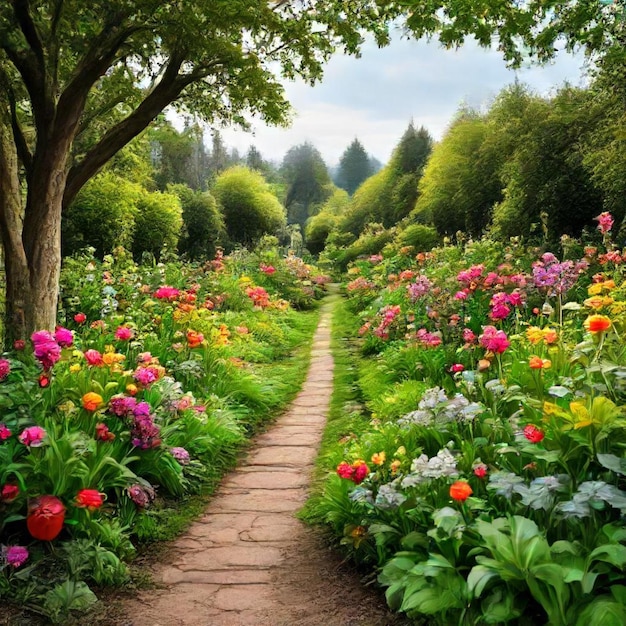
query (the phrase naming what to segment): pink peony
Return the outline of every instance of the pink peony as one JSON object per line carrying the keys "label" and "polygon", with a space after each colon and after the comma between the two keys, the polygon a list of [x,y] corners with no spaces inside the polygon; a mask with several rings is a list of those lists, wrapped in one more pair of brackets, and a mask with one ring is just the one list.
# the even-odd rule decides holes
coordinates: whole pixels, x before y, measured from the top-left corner
{"label": "pink peony", "polygon": [[54,337],[57,343],[62,347],[69,347],[73,345],[74,337],[72,331],[63,327],[58,326],[55,331]]}
{"label": "pink peony", "polygon": [[47,433],[42,427],[37,426],[33,426],[24,429],[18,437],[19,441],[23,444],[30,447],[40,447]]}
{"label": "pink peony", "polygon": [[463,372],[465,369],[464,365],[459,363],[455,363],[457,364],[453,364],[450,368],[451,373],[456,373]]}
{"label": "pink peony", "polygon": [[9,546],[4,549],[4,557],[8,565],[9,565],[15,568],[19,567],[28,559],[29,555],[27,548],[20,546]]}
{"label": "pink peony", "polygon": [[84,356],[87,361],[88,365],[93,366],[100,366],[104,365],[103,359],[101,353],[95,349],[92,349],[85,351]]}
{"label": "pink peony", "polygon": [[486,350],[498,354],[504,353],[510,345],[506,334],[503,330],[498,330],[492,326],[485,326],[483,329],[483,334],[479,337],[480,343]]}
{"label": "pink peony", "polygon": [[189,453],[185,448],[179,447],[170,447],[170,452],[175,459],[182,465],[186,465],[190,463],[190,457]]}
{"label": "pink peony", "polygon": [[10,362],[8,360],[4,359],[0,359],[0,381],[5,379],[7,377],[11,370]]}
{"label": "pink peony", "polygon": [[0,423],[0,441],[3,441],[8,439],[11,435],[12,434],[9,428],[4,424]]}
{"label": "pink peony", "polygon": [[610,232],[614,223],[614,220],[612,216],[609,212],[603,212],[594,219],[598,222],[598,229],[603,235]]}
{"label": "pink peony", "polygon": [[165,300],[173,300],[177,298],[180,294],[179,290],[173,287],[169,286],[162,286],[157,289],[153,294],[155,298]]}
{"label": "pink peony", "polygon": [[131,339],[133,335],[133,333],[131,329],[125,326],[121,326],[117,328],[115,334],[115,338],[122,341],[127,341]]}

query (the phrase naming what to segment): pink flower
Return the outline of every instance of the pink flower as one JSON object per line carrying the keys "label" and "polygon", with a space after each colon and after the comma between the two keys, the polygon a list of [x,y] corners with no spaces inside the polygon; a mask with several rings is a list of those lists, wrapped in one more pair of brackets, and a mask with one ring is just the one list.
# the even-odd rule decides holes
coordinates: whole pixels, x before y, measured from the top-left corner
{"label": "pink flower", "polygon": [[355,470],[350,464],[345,461],[343,461],[337,466],[336,471],[337,475],[342,478],[352,480]]}
{"label": "pink flower", "polygon": [[170,286],[162,286],[157,289],[153,294],[155,298],[165,300],[174,300],[179,296],[180,292],[179,290]]}
{"label": "pink flower", "polygon": [[12,434],[9,428],[4,424],[0,423],[0,441],[4,441],[8,439],[11,435]]}
{"label": "pink flower", "polygon": [[479,338],[480,344],[488,351],[498,354],[503,353],[510,345],[506,334],[503,330],[498,330],[492,326],[485,326],[483,329],[483,333]]}
{"label": "pink flower", "polygon": [[260,271],[269,276],[270,276],[275,273],[276,269],[271,265],[266,265],[262,263],[260,266]]}
{"label": "pink flower", "polygon": [[614,223],[614,220],[612,216],[609,212],[603,212],[594,219],[598,222],[598,230],[604,235],[610,232]]}
{"label": "pink flower", "polygon": [[7,377],[11,370],[10,362],[8,360],[4,359],[0,359],[0,381],[5,379]]}
{"label": "pink flower", "polygon": [[3,550],[4,554],[7,564],[15,568],[19,567],[28,559],[29,555],[27,548],[20,546],[8,546]]}
{"label": "pink flower", "polygon": [[18,486],[13,484],[5,484],[0,491],[0,501],[7,503],[13,502],[18,496],[20,491]]}
{"label": "pink flower", "polygon": [[450,368],[450,371],[453,373],[463,372],[465,369],[464,365],[460,363],[455,363],[457,364],[453,364]]}
{"label": "pink flower", "polygon": [[128,495],[138,508],[144,508],[150,504],[155,499],[156,495],[154,490],[151,486],[135,484],[127,488]]}
{"label": "pink flower", "polygon": [[115,338],[122,341],[127,341],[131,339],[133,335],[133,333],[131,329],[125,326],[121,326],[117,328],[115,334]]}
{"label": "pink flower", "polygon": [[31,336],[31,340],[35,345],[55,341],[54,337],[49,333],[51,332],[44,330],[34,332]]}
{"label": "pink flower", "polygon": [[44,429],[38,426],[33,426],[24,429],[18,437],[19,441],[23,444],[30,447],[40,447],[47,433]]}
{"label": "pink flower", "polygon": [[190,461],[190,457],[189,453],[185,448],[179,447],[170,447],[170,452],[175,459],[182,465],[187,465]]}
{"label": "pink flower", "polygon": [[459,291],[454,295],[455,299],[464,301],[465,300],[467,299],[468,295],[469,294],[465,291]]}
{"label": "pink flower", "polygon": [[96,366],[98,367],[104,365],[101,353],[99,351],[92,349],[85,351],[84,356],[87,361],[88,365],[92,366]]}
{"label": "pink flower", "polygon": [[476,340],[476,336],[474,332],[470,329],[466,327],[463,331],[463,341],[468,344],[472,344]]}
{"label": "pink flower", "polygon": [[41,363],[45,370],[49,369],[60,359],[61,353],[61,348],[52,335],[47,331],[37,331],[31,335],[31,339],[34,345],[34,355]]}
{"label": "pink flower", "polygon": [[366,478],[369,473],[369,468],[365,462],[356,462],[352,465],[356,466],[355,468],[354,475],[352,479],[355,484],[359,484]]}
{"label": "pink flower", "polygon": [[62,347],[70,347],[73,343],[74,339],[72,331],[60,326],[56,328],[54,337],[57,343]]}
{"label": "pink flower", "polygon": [[16,339],[13,343],[13,347],[16,351],[20,351],[24,350],[26,346],[26,342],[24,340],[20,339]]}
{"label": "pink flower", "polygon": [[488,467],[484,463],[480,463],[473,467],[473,473],[479,478],[485,478],[487,474],[488,470]]}

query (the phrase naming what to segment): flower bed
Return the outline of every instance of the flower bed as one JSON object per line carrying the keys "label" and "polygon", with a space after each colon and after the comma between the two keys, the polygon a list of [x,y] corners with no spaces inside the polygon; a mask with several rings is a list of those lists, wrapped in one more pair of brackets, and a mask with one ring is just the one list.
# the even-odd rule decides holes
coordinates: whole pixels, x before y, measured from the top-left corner
{"label": "flower bed", "polygon": [[[311,339],[317,313],[297,313],[293,306],[313,308],[313,301],[322,294],[326,279],[294,256],[282,261],[270,252],[261,257],[243,252],[229,259],[221,255],[203,267],[191,267],[175,262],[146,267],[136,266],[122,250],[102,262],[86,257],[69,259],[64,267],[62,323],[54,332],[37,331],[28,342],[19,341],[0,363],[0,598],[35,607],[52,621],[62,620],[71,609],[82,609],[96,601],[90,585],[123,584],[128,578],[127,562],[134,556],[137,541],[158,539],[175,513],[175,501],[201,491],[230,466],[245,438],[293,395],[303,374],[300,362],[289,370],[289,356],[295,348]],[[268,271],[269,254],[275,271]]]}
{"label": "flower bed", "polygon": [[369,566],[385,589],[390,607],[434,624],[626,624],[626,587],[623,583],[626,563],[626,456],[626,346],[622,339],[626,324],[626,285],[623,274],[625,256],[609,243],[611,220],[604,214],[599,221],[603,244],[585,248],[577,242],[565,239],[565,261],[548,252],[485,240],[412,257],[407,249],[356,262],[350,270],[341,322],[353,338],[351,361],[359,395],[333,416],[322,459],[328,477],[307,508],[307,517],[327,523],[354,559]]}

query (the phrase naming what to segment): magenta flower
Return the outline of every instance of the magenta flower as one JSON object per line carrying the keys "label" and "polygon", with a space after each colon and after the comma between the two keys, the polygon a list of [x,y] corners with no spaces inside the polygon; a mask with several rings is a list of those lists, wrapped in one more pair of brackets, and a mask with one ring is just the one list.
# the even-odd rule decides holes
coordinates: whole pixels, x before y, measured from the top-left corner
{"label": "magenta flower", "polygon": [[598,222],[598,230],[604,235],[610,232],[614,223],[614,220],[612,216],[609,212],[603,212],[594,219]]}
{"label": "magenta flower", "polygon": [[49,332],[44,330],[45,331],[37,331],[31,335],[31,339],[34,345],[34,355],[41,363],[45,370],[49,370],[60,359],[61,353],[61,348],[54,338]]}
{"label": "magenta flower", "polygon": [[29,555],[27,548],[20,546],[8,546],[3,550],[4,554],[7,564],[15,568],[19,567],[28,559]]}
{"label": "magenta flower", "polygon": [[156,495],[154,490],[151,486],[135,484],[127,488],[127,492],[132,501],[140,508],[144,508],[150,504],[155,499]]}
{"label": "magenta flower", "polygon": [[37,426],[33,426],[24,429],[18,437],[19,441],[23,444],[30,447],[40,447],[47,433],[42,427]]}
{"label": "magenta flower", "polygon": [[0,381],[5,379],[7,377],[11,370],[10,362],[8,360],[4,359],[0,359]]}
{"label": "magenta flower", "polygon": [[494,353],[499,354],[503,353],[510,345],[506,334],[503,330],[498,330],[492,326],[485,326],[483,329],[483,333],[479,338],[480,344],[487,350]]}
{"label": "magenta flower", "polygon": [[45,330],[43,330],[34,332],[31,336],[31,340],[34,345],[55,341],[55,340],[51,333]]}
{"label": "magenta flower", "polygon": [[55,331],[54,337],[57,343],[62,347],[68,347],[72,346],[74,339],[73,332],[66,328],[58,326]]}
{"label": "magenta flower", "polygon": [[102,358],[102,354],[98,351],[94,349],[90,349],[84,352],[84,356],[87,361],[88,365],[93,366],[102,366],[104,363]]}
{"label": "magenta flower", "polygon": [[4,424],[0,423],[0,441],[4,441],[10,438],[11,434],[12,434],[9,428]]}

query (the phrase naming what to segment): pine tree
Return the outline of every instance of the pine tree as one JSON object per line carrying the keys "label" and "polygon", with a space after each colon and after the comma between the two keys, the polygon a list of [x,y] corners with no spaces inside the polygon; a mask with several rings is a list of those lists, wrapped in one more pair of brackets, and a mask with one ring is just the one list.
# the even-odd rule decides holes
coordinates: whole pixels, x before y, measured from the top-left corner
{"label": "pine tree", "polygon": [[373,174],[372,161],[366,152],[363,146],[356,137],[344,152],[340,160],[335,180],[335,184],[352,195],[361,184],[365,180]]}

